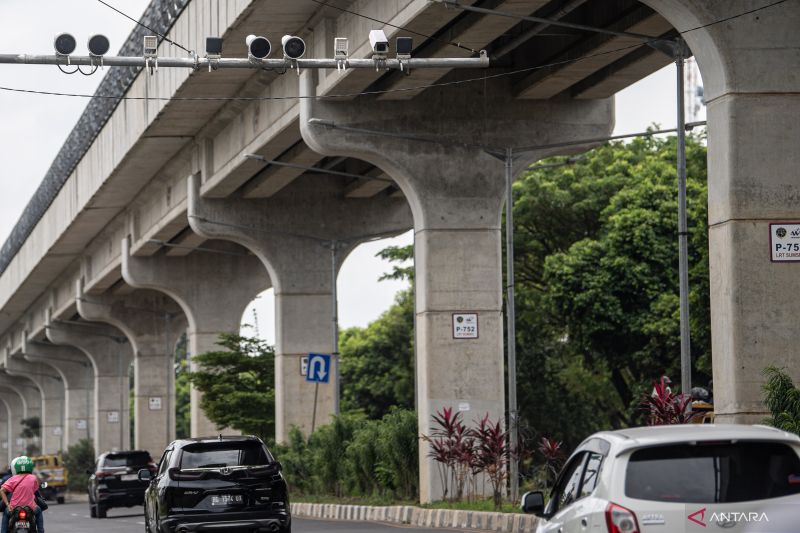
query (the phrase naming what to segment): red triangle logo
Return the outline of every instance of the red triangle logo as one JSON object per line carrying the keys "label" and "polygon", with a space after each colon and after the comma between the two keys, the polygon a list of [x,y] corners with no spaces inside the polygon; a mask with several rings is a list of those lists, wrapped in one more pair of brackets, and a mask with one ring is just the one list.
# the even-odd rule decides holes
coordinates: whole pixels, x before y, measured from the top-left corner
{"label": "red triangle logo", "polygon": [[[705,516],[706,508],[703,508],[689,515],[688,516],[688,520],[700,525],[703,527],[707,527],[704,521]],[[699,520],[698,518],[699,515]]]}

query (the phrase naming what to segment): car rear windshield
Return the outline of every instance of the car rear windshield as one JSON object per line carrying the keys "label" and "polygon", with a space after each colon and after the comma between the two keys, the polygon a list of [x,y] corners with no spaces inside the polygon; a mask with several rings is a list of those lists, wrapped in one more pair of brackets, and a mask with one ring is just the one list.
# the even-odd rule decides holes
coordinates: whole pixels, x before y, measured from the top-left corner
{"label": "car rear windshield", "polygon": [[133,452],[129,453],[110,454],[106,456],[103,464],[103,468],[139,467],[144,467],[153,461],[147,452]]}
{"label": "car rear windshield", "polygon": [[245,442],[200,443],[188,445],[183,448],[180,465],[180,469],[205,468],[218,468],[236,466],[256,466],[270,464],[273,460],[263,445],[256,441],[243,441]]}
{"label": "car rear windshield", "polygon": [[800,460],[794,450],[786,444],[771,442],[725,442],[672,445],[638,450],[631,455],[626,473],[625,492],[628,497],[653,501],[691,503],[717,503],[754,501],[775,498],[800,493]]}

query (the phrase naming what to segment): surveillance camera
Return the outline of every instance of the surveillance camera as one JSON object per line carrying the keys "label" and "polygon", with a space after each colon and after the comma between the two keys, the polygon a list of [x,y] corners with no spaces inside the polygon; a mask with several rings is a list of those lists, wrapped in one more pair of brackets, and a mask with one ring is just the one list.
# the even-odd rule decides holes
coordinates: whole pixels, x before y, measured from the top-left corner
{"label": "surveillance camera", "polygon": [[384,31],[382,30],[372,30],[369,35],[371,47],[374,56],[379,56],[385,58],[389,51],[389,43]]}
{"label": "surveillance camera", "polygon": [[251,59],[263,59],[269,56],[271,52],[271,43],[267,38],[260,36],[250,35],[246,37],[246,42],[248,49],[248,54]]}
{"label": "surveillance camera", "polygon": [[288,35],[282,37],[282,45],[285,57],[289,59],[300,59],[306,53],[306,43],[299,37]]}
{"label": "surveillance camera", "polygon": [[73,53],[76,47],[76,42],[75,38],[71,35],[67,33],[64,33],[57,36],[54,41],[54,47],[57,55],[69,55]]}
{"label": "surveillance camera", "polygon": [[88,42],[88,47],[90,55],[95,56],[103,56],[109,51],[110,47],[110,43],[107,37],[98,34],[91,37]]}

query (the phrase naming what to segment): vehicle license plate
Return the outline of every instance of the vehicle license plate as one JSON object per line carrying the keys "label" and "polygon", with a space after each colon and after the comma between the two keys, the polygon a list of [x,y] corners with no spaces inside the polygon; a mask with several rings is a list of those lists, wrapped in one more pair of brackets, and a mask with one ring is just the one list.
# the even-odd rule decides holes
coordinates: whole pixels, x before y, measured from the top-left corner
{"label": "vehicle license plate", "polygon": [[138,480],[138,475],[136,474],[128,474],[120,476],[121,481],[133,481]]}
{"label": "vehicle license plate", "polygon": [[212,506],[221,506],[235,504],[239,504],[243,503],[243,495],[218,495],[216,496],[212,496]]}
{"label": "vehicle license plate", "polygon": [[30,529],[30,522],[26,521],[19,521],[17,522],[16,523],[16,528],[23,529]]}

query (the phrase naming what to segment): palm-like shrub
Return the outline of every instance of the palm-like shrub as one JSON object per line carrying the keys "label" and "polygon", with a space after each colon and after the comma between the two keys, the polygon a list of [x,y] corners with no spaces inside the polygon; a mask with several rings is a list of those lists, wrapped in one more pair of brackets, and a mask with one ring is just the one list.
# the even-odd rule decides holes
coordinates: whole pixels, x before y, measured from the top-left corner
{"label": "palm-like shrub", "polygon": [[772,416],[764,420],[768,425],[793,433],[800,434],[800,390],[793,383],[791,378],[785,370],[770,365],[762,372],[768,380],[763,387],[765,402]]}

